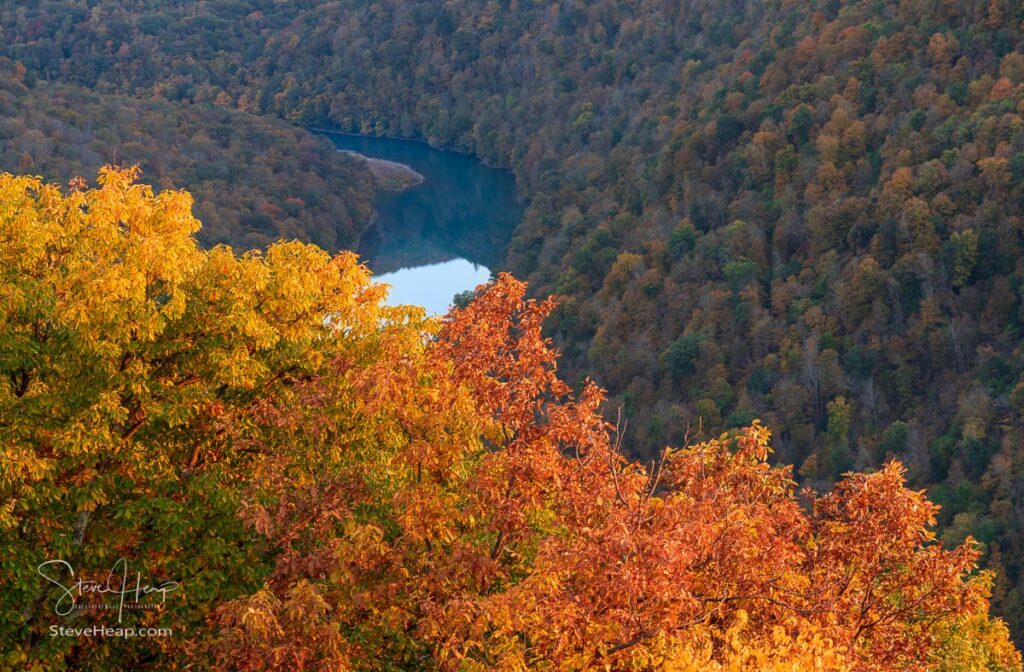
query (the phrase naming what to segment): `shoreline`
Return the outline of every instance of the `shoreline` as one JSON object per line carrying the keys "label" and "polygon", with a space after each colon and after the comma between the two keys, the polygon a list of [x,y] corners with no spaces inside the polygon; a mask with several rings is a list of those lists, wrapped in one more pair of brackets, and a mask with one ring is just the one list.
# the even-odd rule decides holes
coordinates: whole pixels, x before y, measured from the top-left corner
{"label": "shoreline", "polygon": [[[302,126],[307,130],[314,133],[328,136],[332,135],[389,140],[404,142],[410,142],[424,145],[438,152],[449,153],[474,159],[486,167],[513,175],[515,178],[515,172],[512,168],[500,164],[496,164],[484,159],[471,151],[465,151],[448,147],[435,145],[428,140],[420,136],[406,137],[386,135],[365,134],[357,132],[340,130],[318,126]],[[525,203],[529,200],[525,194],[520,194],[517,189],[517,201]]]}
{"label": "shoreline", "polygon": [[352,150],[339,149],[338,151],[365,161],[376,182],[379,189],[394,192],[400,192],[406,189],[422,184],[426,181],[426,177],[408,165],[393,161],[371,157]]}

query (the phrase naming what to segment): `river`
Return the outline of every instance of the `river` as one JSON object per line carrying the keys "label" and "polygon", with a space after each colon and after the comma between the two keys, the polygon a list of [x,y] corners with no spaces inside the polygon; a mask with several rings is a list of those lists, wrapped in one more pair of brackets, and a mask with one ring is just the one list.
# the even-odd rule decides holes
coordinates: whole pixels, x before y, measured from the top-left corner
{"label": "river", "polygon": [[375,273],[375,279],[392,285],[388,303],[423,305],[429,314],[443,314],[450,307],[454,295],[488,280],[492,270],[501,262],[513,231],[522,218],[523,206],[516,199],[514,178],[509,172],[488,167],[471,156],[437,149],[418,141],[324,132],[339,149],[406,165],[424,177],[423,182],[398,192],[379,190],[375,199],[376,220],[361,238],[357,251]]}

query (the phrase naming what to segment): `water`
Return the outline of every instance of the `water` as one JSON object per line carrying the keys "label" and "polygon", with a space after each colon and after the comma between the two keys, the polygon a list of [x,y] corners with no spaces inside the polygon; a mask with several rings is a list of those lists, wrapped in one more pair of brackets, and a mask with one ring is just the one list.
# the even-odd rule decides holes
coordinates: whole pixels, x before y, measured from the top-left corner
{"label": "water", "polygon": [[391,285],[388,302],[395,305],[402,304],[410,304],[423,306],[432,314],[443,314],[448,308],[454,295],[488,281],[491,273],[486,267],[474,264],[463,258],[458,258],[440,263],[417,266],[375,276],[375,280]]}
{"label": "water", "polygon": [[376,279],[392,285],[389,302],[423,305],[430,314],[443,314],[451,304],[454,295],[487,281],[493,268],[500,264],[513,231],[521,219],[523,207],[516,199],[514,179],[509,172],[487,167],[471,156],[435,149],[423,142],[335,133],[326,133],[338,148],[407,165],[425,177],[424,182],[399,192],[379,191],[375,200],[376,220],[361,238],[357,251],[374,271]]}

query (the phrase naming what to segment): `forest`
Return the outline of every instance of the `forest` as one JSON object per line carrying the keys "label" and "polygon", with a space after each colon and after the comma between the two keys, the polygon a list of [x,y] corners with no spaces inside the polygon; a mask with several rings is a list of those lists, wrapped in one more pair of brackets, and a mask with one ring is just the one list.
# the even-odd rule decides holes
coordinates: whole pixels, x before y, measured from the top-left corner
{"label": "forest", "polygon": [[64,182],[93,174],[105,164],[139,165],[145,181],[157,188],[188,188],[196,199],[196,211],[206,224],[199,234],[203,245],[230,244],[242,249],[263,248],[280,239],[299,239],[333,250],[353,247],[373,215],[371,200],[377,185],[358,161],[335,151],[328,141],[274,118],[203,105],[183,106],[156,99],[144,100],[118,95],[101,95],[79,86],[39,81],[19,63],[0,58],[0,166],[9,171],[38,174]]}
{"label": "forest", "polygon": [[[993,573],[977,570],[980,550],[972,539],[956,546],[936,543],[934,503],[906,485],[906,467],[893,460],[872,473],[848,473],[829,492],[798,491],[791,466],[771,466],[770,430],[760,423],[665,451],[654,469],[624,458],[618,433],[600,414],[604,392],[590,381],[576,393],[556,375],[557,356],[541,329],[555,301],[526,300],[524,284],[504,273],[443,319],[425,318],[422,308],[381,304],[386,291],[350,251],[333,255],[295,240],[240,254],[226,246],[202,249],[189,193],[137,184],[138,170],[105,167],[95,189],[47,184],[28,176],[0,175],[0,491],[1,667],[13,670],[585,670],[995,670],[1022,669],[1005,623],[988,615]],[[72,591],[51,574],[53,558],[66,563],[66,574],[123,562],[164,594],[159,608],[108,614],[100,591],[79,592],[78,610],[50,610]],[[173,638],[53,637],[56,617],[79,630],[115,618],[118,628],[171,628]],[[119,590],[132,585],[107,577],[102,585]],[[65,590],[39,583],[40,573]]]}
{"label": "forest", "polygon": [[[1024,7],[1010,0],[811,0],[589,0],[340,0],[188,0],[171,4],[149,0],[42,0],[32,6],[0,6],[4,35],[2,168],[64,182],[108,162],[142,162],[142,178],[158,188],[186,187],[195,193],[201,243],[264,248],[280,237],[311,241],[334,251],[353,242],[370,214],[371,179],[300,129],[323,126],[364,133],[420,138],[512,170],[528,206],[501,268],[527,283],[527,298],[554,297],[543,330],[560,354],[559,376],[577,396],[591,379],[604,390],[599,417],[626,419],[616,447],[654,473],[667,446],[706,445],[760,421],[772,430],[770,468],[793,466],[792,479],[821,493],[835,492],[853,471],[884,475],[892,458],[901,461],[907,486],[936,504],[937,537],[949,549],[977,539],[980,566],[991,570],[991,604],[1018,642],[1024,639],[1024,299]],[[480,629],[466,638],[519,634],[497,648],[511,651],[532,637],[465,616]],[[278,152],[275,166],[261,166],[248,151],[257,135]],[[182,128],[207,128],[208,141],[185,143]],[[98,134],[87,153],[81,137]]]}

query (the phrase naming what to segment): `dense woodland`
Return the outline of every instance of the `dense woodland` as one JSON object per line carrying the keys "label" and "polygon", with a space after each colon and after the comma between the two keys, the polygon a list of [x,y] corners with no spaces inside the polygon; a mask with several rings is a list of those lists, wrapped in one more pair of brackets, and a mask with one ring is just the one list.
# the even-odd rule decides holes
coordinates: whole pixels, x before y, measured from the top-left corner
{"label": "dense woodland", "polygon": [[[1003,622],[987,615],[993,576],[977,571],[978,547],[935,543],[935,505],[905,485],[905,467],[894,461],[871,473],[847,474],[829,493],[797,493],[791,466],[770,466],[770,431],[760,424],[667,451],[653,469],[625,460],[612,427],[600,416],[604,393],[591,382],[575,394],[556,374],[556,355],[541,329],[555,302],[526,301],[524,284],[503,273],[467,306],[442,319],[425,319],[421,308],[383,306],[385,291],[351,252],[335,255],[293,240],[241,255],[224,246],[203,250],[188,193],[136,184],[137,171],[104,168],[97,189],[44,184],[35,178],[0,175],[0,626],[0,670],[467,671],[520,670],[862,672],[899,670],[1020,672],[1022,663]],[[69,616],[54,615],[60,590],[39,580],[38,564],[62,558],[77,578],[122,588],[103,568],[124,557],[146,586],[174,584],[161,608],[115,614],[92,608],[111,596],[87,591]],[[147,638],[51,636],[54,621],[66,626],[173,627],[175,636]]]}
{"label": "dense woodland", "polygon": [[360,161],[336,152],[329,141],[271,117],[253,115],[206,105],[181,105],[157,99],[143,100],[121,95],[100,95],[79,86],[41,81],[18,63],[5,59],[0,64],[0,170],[37,174],[64,182],[94,174],[103,164],[140,165],[145,181],[158,188],[188,188],[196,200],[196,213],[206,223],[199,236],[205,245],[229,244],[241,249],[263,248],[281,238],[305,240],[332,250],[352,247],[372,217],[373,179]]}
{"label": "dense woodland", "polygon": [[984,543],[985,563],[997,571],[993,603],[1020,639],[1024,632],[1024,361],[1019,345],[1024,318],[1024,190],[1024,8],[1009,0],[936,0],[876,1],[612,0],[543,2],[462,0],[299,1],[99,2],[61,0],[0,9],[5,55],[23,65],[29,79],[193,106],[209,106],[364,132],[421,137],[511,168],[531,204],[503,264],[537,293],[562,297],[548,322],[572,385],[593,374],[628,420],[622,447],[648,460],[699,427],[707,436],[761,418],[773,429],[777,461],[795,465],[801,482],[825,489],[847,470],[873,468],[895,455],[907,464],[909,481],[938,503],[943,540],[955,544],[971,533]]}

